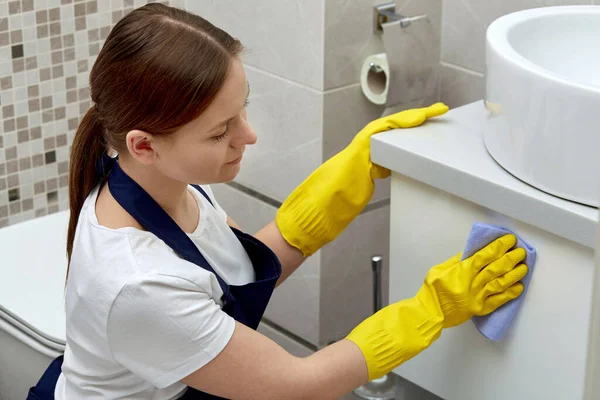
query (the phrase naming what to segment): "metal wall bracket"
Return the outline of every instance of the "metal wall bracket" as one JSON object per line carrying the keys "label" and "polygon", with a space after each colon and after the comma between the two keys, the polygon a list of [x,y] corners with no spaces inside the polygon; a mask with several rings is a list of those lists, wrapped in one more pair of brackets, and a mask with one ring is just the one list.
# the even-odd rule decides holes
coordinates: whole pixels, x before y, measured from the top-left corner
{"label": "metal wall bracket", "polygon": [[383,33],[383,29],[382,24],[389,22],[399,21],[402,28],[409,26],[412,22],[411,18],[406,17],[402,15],[396,14],[395,9],[395,2],[391,2],[374,6],[374,15],[373,32],[377,34]]}
{"label": "metal wall bracket", "polygon": [[400,21],[400,27],[405,28],[409,26],[414,22],[425,19],[429,19],[427,15],[420,15],[413,17],[408,17],[395,13],[395,5],[394,1],[389,3],[381,4],[374,7],[373,32],[376,34],[383,34],[383,24],[398,21]]}

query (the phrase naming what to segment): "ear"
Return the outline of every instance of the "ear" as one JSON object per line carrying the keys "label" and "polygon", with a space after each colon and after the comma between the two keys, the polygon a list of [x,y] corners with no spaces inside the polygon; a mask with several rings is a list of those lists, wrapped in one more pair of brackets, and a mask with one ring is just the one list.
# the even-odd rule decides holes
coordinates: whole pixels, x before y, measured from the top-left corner
{"label": "ear", "polygon": [[155,139],[152,135],[147,132],[139,130],[132,130],[127,133],[126,138],[126,142],[127,148],[132,157],[143,164],[149,165],[154,163],[157,158],[157,153],[155,147],[156,144]]}

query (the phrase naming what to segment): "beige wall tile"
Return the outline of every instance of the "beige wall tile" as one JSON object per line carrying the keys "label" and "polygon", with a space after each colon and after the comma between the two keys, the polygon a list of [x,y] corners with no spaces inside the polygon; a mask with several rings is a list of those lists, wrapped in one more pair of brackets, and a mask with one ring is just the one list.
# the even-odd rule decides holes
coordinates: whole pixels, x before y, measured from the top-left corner
{"label": "beige wall tile", "polygon": [[[373,7],[386,1],[370,0],[355,0],[351,1],[339,0],[328,0],[325,4],[325,66],[324,89],[330,89],[359,82],[363,60],[369,55],[386,51],[380,36],[373,33]],[[436,47],[433,51],[439,54],[441,23],[442,0],[396,0],[397,13],[409,17],[426,14],[430,17],[436,31],[437,40],[430,45]]]}
{"label": "beige wall tile", "polygon": [[358,324],[373,313],[371,256],[380,255],[384,256],[383,265],[382,284],[384,304],[387,304],[389,273],[389,205],[361,215],[333,242],[321,250],[322,255],[321,266],[320,322],[319,324],[321,345],[343,338]]}
{"label": "beige wall tile", "polygon": [[501,16],[512,12],[535,7],[561,5],[591,4],[591,0],[463,0],[444,0],[443,8],[442,41],[442,60],[480,73],[484,73],[485,53],[485,36],[486,30],[490,23]]}
{"label": "beige wall tile", "polygon": [[[327,160],[348,145],[357,133],[367,124],[371,121],[380,117],[384,111],[384,107],[373,104],[367,100],[358,84],[356,84],[341,89],[333,90],[326,92],[324,96],[323,121],[323,160]],[[377,201],[385,198],[389,198],[389,180],[376,180],[376,190],[374,195],[372,201]]]}
{"label": "beige wall tile", "polygon": [[321,92],[284,80],[251,67],[247,67],[246,71],[251,88],[250,103],[248,110],[248,119],[258,135],[258,143],[247,147],[238,177],[235,181],[282,202],[291,191],[321,163],[322,133],[322,119],[323,97]]}
{"label": "beige wall tile", "polygon": [[483,75],[449,65],[442,65],[440,76],[441,93],[440,95],[441,101],[445,102],[451,108],[455,108],[484,98],[485,82]]}
{"label": "beige wall tile", "polygon": [[323,89],[323,38],[324,0],[295,1],[291,0],[256,0],[248,1],[226,0],[188,0],[187,6],[189,10],[198,14],[242,41],[247,48],[244,59],[246,63],[271,73],[317,89]]}

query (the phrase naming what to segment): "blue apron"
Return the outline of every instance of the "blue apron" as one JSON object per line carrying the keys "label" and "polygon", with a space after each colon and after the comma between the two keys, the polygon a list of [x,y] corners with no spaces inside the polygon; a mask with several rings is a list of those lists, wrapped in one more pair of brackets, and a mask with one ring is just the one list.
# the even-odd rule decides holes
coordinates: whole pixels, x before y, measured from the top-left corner
{"label": "blue apron", "polygon": [[[121,169],[118,163],[106,156],[103,160],[103,170],[111,170],[108,180],[110,192],[116,200],[139,224],[162,240],[181,257],[213,273],[216,277],[223,292],[223,311],[239,322],[253,329],[258,327],[281,273],[281,265],[276,255],[264,244],[257,239],[232,227],[231,229],[244,247],[253,265],[256,281],[240,286],[229,285],[215,272],[192,241],[150,195]],[[27,400],[53,400],[56,383],[61,372],[63,355],[52,362],[35,387],[31,388]],[[218,399],[223,398],[189,388],[181,399],[185,400]],[[194,185],[197,190],[212,204],[211,200],[203,189]]]}

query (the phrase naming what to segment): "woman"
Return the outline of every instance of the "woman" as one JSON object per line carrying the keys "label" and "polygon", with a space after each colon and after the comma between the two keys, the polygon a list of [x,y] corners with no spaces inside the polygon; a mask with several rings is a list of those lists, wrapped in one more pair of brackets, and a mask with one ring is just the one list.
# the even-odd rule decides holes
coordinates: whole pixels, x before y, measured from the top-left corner
{"label": "woman", "polygon": [[429,346],[445,329],[465,322],[474,315],[482,315],[519,296],[523,288],[518,281],[527,273],[524,250],[509,250],[517,243],[513,235],[504,236],[463,262],[459,255],[431,269],[416,297],[390,305],[357,326],[348,337],[306,358],[297,358],[255,331],[275,286],[281,283],[309,256],[339,235],[367,204],[373,192],[373,179],[389,176],[389,171],[370,163],[369,141],[372,134],[393,128],[409,128],[448,111],[444,105],[407,111],[374,121],[358,133],[350,145],[316,170],[284,201],[274,221],[253,236],[242,233],[216,202],[208,184],[231,181],[239,171],[245,147],[256,142],[256,135],[247,122],[245,108],[250,91],[240,59],[241,43],[196,15],[155,3],[138,8],[119,21],[109,35],[89,76],[93,106],[83,118],[73,142],[70,169],[70,222],[67,248],[69,263],[66,291],[67,343],[64,358],[56,359],[30,394],[33,399],[202,399],[221,398],[252,399],[337,398],[352,389],[386,373]]}

